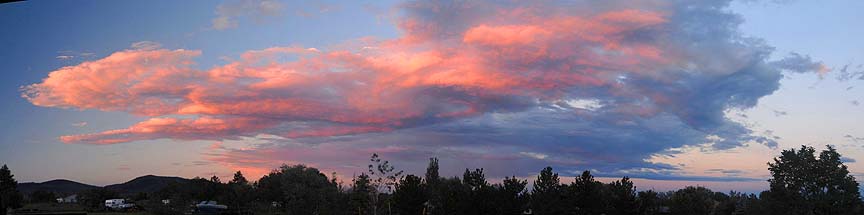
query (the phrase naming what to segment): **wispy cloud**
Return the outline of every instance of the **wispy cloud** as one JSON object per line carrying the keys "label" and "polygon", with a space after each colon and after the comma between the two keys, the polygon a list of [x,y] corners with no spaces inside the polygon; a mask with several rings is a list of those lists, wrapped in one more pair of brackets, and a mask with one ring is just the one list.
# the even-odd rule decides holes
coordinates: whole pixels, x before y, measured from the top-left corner
{"label": "wispy cloud", "polygon": [[848,134],[846,135],[844,135],[844,137],[851,141],[856,143],[860,142],[864,142],[864,137],[859,137]]}
{"label": "wispy cloud", "polygon": [[330,3],[327,1],[303,1],[281,0],[226,0],[218,5],[215,10],[216,17],[212,19],[209,29],[218,30],[224,30],[233,29],[241,26],[241,23],[246,23],[250,22],[257,23],[275,23],[282,19],[295,17],[310,18],[340,10],[340,5]]}
{"label": "wispy cloud", "polygon": [[228,0],[218,5],[216,11],[217,17],[213,19],[211,28],[217,30],[223,30],[235,28],[239,26],[239,19],[246,18],[252,19],[260,21],[267,18],[281,17],[285,13],[286,7],[284,2],[277,0]]}
{"label": "wispy cloud", "polygon": [[88,52],[82,52],[66,50],[64,51],[58,51],[57,54],[58,54],[55,58],[58,60],[64,61],[79,60],[92,60],[92,59],[95,55],[94,53]]}
{"label": "wispy cloud", "polygon": [[162,44],[158,43],[159,42],[147,41],[138,41],[140,42],[136,42],[132,43],[131,48],[135,50],[154,50],[158,49],[162,47]]}
{"label": "wispy cloud", "polygon": [[789,115],[788,114],[788,112],[784,111],[777,110],[773,110],[774,115],[778,117],[783,116]]}

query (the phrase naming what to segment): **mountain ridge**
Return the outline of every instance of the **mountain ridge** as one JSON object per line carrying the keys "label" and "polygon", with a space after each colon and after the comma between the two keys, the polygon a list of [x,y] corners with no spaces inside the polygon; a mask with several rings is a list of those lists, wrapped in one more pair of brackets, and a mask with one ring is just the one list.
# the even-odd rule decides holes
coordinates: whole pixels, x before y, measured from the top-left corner
{"label": "mountain ridge", "polygon": [[174,176],[143,175],[132,179],[127,182],[102,186],[97,186],[74,181],[66,179],[57,179],[41,182],[27,182],[18,184],[18,190],[28,194],[37,191],[46,191],[63,194],[69,194],[78,193],[92,189],[99,188],[104,188],[118,192],[122,194],[131,194],[143,192],[150,193],[157,191],[172,183],[187,183],[190,179]]}

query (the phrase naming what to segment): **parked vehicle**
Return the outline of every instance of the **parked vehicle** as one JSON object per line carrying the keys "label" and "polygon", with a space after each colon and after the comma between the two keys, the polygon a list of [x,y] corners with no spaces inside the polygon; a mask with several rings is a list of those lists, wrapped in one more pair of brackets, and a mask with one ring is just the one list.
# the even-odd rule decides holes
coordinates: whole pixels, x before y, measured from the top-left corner
{"label": "parked vehicle", "polygon": [[135,208],[135,204],[130,202],[128,202],[124,199],[107,199],[109,200],[105,200],[105,207],[114,210],[125,210]]}
{"label": "parked vehicle", "polygon": [[215,201],[201,201],[201,202],[195,205],[194,212],[193,214],[224,214],[228,212],[228,206],[219,204]]}

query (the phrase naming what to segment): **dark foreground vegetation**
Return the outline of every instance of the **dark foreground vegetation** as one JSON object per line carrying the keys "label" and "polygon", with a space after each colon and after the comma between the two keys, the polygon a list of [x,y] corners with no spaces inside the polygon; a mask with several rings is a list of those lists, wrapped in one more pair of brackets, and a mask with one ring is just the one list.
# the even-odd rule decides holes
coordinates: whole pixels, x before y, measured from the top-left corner
{"label": "dark foreground vegetation", "polygon": [[[183,214],[190,211],[190,205],[197,201],[214,200],[228,206],[230,214],[479,214],[685,214],[778,214],[789,215],[864,214],[859,186],[842,162],[839,154],[830,146],[819,154],[811,147],[802,146],[799,150],[784,150],[781,155],[768,164],[771,174],[770,189],[757,194],[748,194],[731,191],[727,193],[713,191],[703,187],[688,187],[674,191],[658,192],[651,190],[637,191],[628,177],[609,183],[598,182],[587,170],[572,183],[560,183],[558,174],[550,167],[544,168],[529,188],[528,181],[509,176],[503,182],[493,184],[486,181],[483,169],[466,170],[461,177],[441,177],[438,173],[438,159],[431,158],[424,176],[404,175],[389,163],[373,154],[367,173],[356,176],[349,185],[343,185],[315,169],[301,165],[284,165],[255,182],[250,182],[238,171],[230,181],[224,182],[216,176],[209,179],[200,178],[175,182],[157,191],[122,196],[118,192],[105,188],[96,188],[79,194],[78,206],[91,211],[104,210],[104,200],[124,197],[135,201],[149,214]],[[16,182],[5,164],[0,173],[0,208],[19,208],[25,203],[51,202],[55,196],[49,192],[32,192],[26,199],[16,189]]]}

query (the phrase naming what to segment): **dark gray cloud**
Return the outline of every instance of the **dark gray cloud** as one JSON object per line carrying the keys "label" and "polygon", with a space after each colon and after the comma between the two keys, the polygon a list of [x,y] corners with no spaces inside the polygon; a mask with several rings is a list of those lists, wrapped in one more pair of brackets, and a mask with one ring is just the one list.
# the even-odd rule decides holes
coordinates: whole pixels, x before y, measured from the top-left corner
{"label": "dark gray cloud", "polygon": [[828,72],[828,68],[820,62],[814,61],[808,56],[793,52],[786,57],[780,60],[772,62],[771,64],[779,69],[785,70],[798,73],[806,73],[816,71],[822,73]]}
{"label": "dark gray cloud", "polygon": [[[762,181],[767,180],[762,178],[743,177],[733,176],[709,176],[687,175],[679,175],[667,173],[659,172],[661,173],[645,173],[627,174],[632,178],[638,178],[654,180],[683,181],[702,181],[725,182],[747,182]],[[612,174],[608,175],[602,174],[598,174],[597,177],[621,177],[620,174]]]}
{"label": "dark gray cloud", "polygon": [[785,111],[773,110],[774,115],[778,117],[783,116],[789,115],[787,114],[789,113]]}
{"label": "dark gray cloud", "polygon": [[[660,26],[641,28],[622,36],[621,44],[650,44],[669,54],[675,65],[646,65],[647,69],[617,68],[612,65],[574,68],[573,73],[598,70],[593,76],[614,82],[598,86],[572,85],[532,94],[478,97],[476,93],[458,87],[423,89],[423,99],[453,98],[459,100],[478,101],[480,114],[464,118],[442,118],[431,115],[410,120],[396,131],[333,137],[318,137],[283,140],[258,150],[233,151],[210,154],[212,159],[227,163],[245,157],[256,157],[265,152],[273,160],[313,160],[324,166],[335,166],[361,160],[375,149],[395,144],[401,148],[381,153],[410,169],[422,169],[427,157],[440,157],[445,170],[454,175],[461,172],[461,167],[484,167],[490,176],[531,175],[548,164],[567,175],[575,175],[584,170],[594,170],[598,176],[618,177],[625,176],[659,180],[731,181],[756,181],[764,179],[740,177],[741,170],[716,170],[725,177],[695,176],[682,173],[679,166],[647,162],[649,158],[658,154],[675,155],[668,149],[705,144],[712,150],[726,150],[753,143],[776,147],[778,138],[770,133],[757,134],[748,127],[725,117],[726,110],[743,110],[756,106],[759,99],[776,91],[785,72],[800,73],[824,73],[825,66],[805,55],[792,53],[777,61],[768,60],[774,49],[761,39],[744,36],[737,30],[743,19],[726,8],[730,1],[701,0],[683,1],[648,1],[641,4],[624,1],[552,1],[529,5],[522,2],[472,1],[414,1],[404,4],[403,25],[406,33],[438,46],[458,45],[467,30],[480,25],[518,25],[520,21],[495,15],[509,10],[543,11],[539,18],[557,15],[593,15],[625,9],[662,12],[665,21]],[[528,62],[503,56],[496,59],[506,68],[520,68],[525,73],[563,67],[578,59],[543,56]],[[333,147],[356,154],[336,153],[335,161],[315,158],[291,152],[320,150],[314,147]],[[263,165],[271,162],[255,160],[250,166]],[[558,48],[591,48],[561,44]],[[777,116],[786,115],[785,111],[774,111]]]}
{"label": "dark gray cloud", "polygon": [[[443,167],[458,174],[461,167],[484,167],[492,177],[533,174],[544,166],[552,166],[568,175],[590,169],[603,176],[629,176],[665,180],[756,180],[750,178],[690,176],[683,173],[680,166],[650,162],[651,156],[675,154],[674,148],[705,145],[706,150],[727,150],[753,143],[776,148],[779,137],[758,132],[726,116],[728,112],[754,108],[760,99],[777,91],[784,73],[825,72],[827,67],[805,55],[792,53],[776,61],[770,58],[775,49],[760,39],[744,36],[737,30],[743,19],[729,10],[729,0],[623,1],[444,1],[413,1],[402,4],[397,24],[404,34],[398,39],[371,42],[372,49],[326,51],[296,47],[277,47],[245,53],[242,60],[201,72],[188,66],[201,51],[146,48],[123,51],[100,60],[58,70],[41,83],[24,87],[24,97],[36,105],[127,112],[154,117],[128,128],[60,138],[67,143],[111,144],[166,138],[181,140],[240,140],[265,134],[275,136],[247,149],[215,147],[207,155],[210,160],[233,167],[273,168],[281,162],[301,162],[349,173],[375,151],[410,169],[421,170],[428,157],[441,157]],[[248,11],[277,15],[285,8],[275,1],[232,1],[220,8],[213,27],[220,30],[237,26],[235,18],[249,16]],[[304,55],[296,62],[269,62],[266,58],[282,54]],[[117,73],[131,67],[140,68],[140,74]],[[130,84],[93,86],[107,80]],[[148,62],[129,66],[129,62]]]}
{"label": "dark gray cloud", "polygon": [[864,142],[864,137],[859,137],[848,134],[843,137],[846,138],[851,141],[856,143],[860,142]]}
{"label": "dark gray cloud", "polygon": [[[841,81],[860,80],[864,80],[864,70],[861,70],[863,64],[859,64],[858,66],[854,68],[850,68],[851,64],[847,64],[840,68],[837,76],[837,80]],[[847,90],[852,89],[851,85]],[[858,71],[852,71],[854,70],[860,70]]]}

